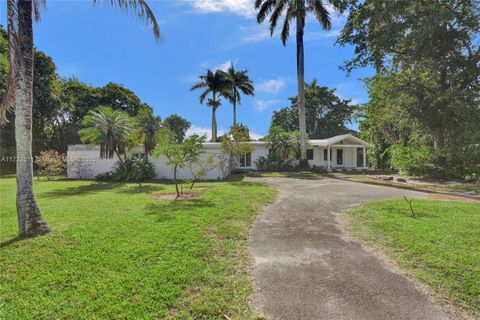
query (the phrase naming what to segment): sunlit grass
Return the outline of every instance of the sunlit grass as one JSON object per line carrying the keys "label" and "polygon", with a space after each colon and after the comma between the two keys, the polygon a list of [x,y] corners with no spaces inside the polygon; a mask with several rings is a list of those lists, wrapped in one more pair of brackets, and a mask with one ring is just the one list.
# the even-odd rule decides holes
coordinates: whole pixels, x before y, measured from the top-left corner
{"label": "sunlit grass", "polygon": [[0,250],[0,319],[221,319],[224,314],[234,319],[248,319],[256,316],[248,302],[252,289],[249,277],[248,230],[264,204],[274,199],[275,192],[265,185],[236,182],[216,182],[201,184],[215,187],[197,190],[203,195],[193,200],[177,201],[159,201],[148,198],[148,194],[175,191],[172,184],[148,183],[141,185],[110,182],[76,181],[59,180],[35,182],[37,197],[42,213],[55,232],[48,235],[32,239],[10,242],[17,234],[15,203],[15,180],[11,177],[0,179],[0,242],[4,243]]}

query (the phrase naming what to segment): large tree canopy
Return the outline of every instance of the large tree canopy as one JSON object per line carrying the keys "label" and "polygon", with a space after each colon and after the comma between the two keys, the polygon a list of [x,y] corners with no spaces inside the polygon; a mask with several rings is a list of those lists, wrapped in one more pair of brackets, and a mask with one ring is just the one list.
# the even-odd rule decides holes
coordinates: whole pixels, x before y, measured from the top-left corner
{"label": "large tree canopy", "polygon": [[[410,173],[425,174],[460,175],[470,170],[480,170],[480,127],[480,0],[401,1],[397,0],[345,0],[349,13],[347,22],[338,40],[341,45],[349,44],[355,46],[355,57],[346,63],[345,68],[350,71],[354,68],[372,65],[377,71],[376,76],[368,80],[370,100],[363,110],[360,127],[362,135],[374,143],[373,162],[380,166],[392,166]],[[410,158],[403,156],[409,154]]]}
{"label": "large tree canopy", "polygon": [[[321,139],[333,136],[353,132],[346,126],[352,119],[355,108],[349,100],[344,100],[340,98],[335,94],[335,90],[331,90],[324,86],[319,86],[316,80],[311,81],[313,82],[305,84],[306,128],[309,139]],[[290,97],[291,106],[275,111],[272,118],[271,127],[279,126],[288,131],[297,131],[299,130],[297,97]]]}

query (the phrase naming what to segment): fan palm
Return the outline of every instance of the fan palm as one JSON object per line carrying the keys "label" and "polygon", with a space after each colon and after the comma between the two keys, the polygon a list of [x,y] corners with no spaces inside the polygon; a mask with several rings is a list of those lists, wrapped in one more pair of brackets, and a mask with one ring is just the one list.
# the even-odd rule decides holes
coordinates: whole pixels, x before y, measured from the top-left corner
{"label": "fan palm", "polygon": [[[17,189],[16,204],[20,238],[46,234],[52,230],[43,218],[36,201],[33,188],[32,131],[33,78],[33,15],[37,22],[40,18],[39,6],[47,4],[45,0],[7,0],[7,23],[8,29],[10,69],[5,94],[0,106],[0,123],[6,122],[6,112],[15,109],[16,114],[15,121],[15,134],[17,162],[16,169]],[[154,15],[145,0],[110,0],[110,4],[126,10],[133,10],[139,18],[144,19],[152,25],[156,40],[160,38],[159,28]]]}
{"label": "fan palm", "polygon": [[111,159],[115,155],[117,156],[120,162],[123,162],[121,155],[132,141],[131,136],[133,132],[133,124],[128,114],[120,110],[112,110],[112,108],[107,106],[100,106],[89,112],[85,117],[81,123],[86,127],[79,131],[80,137],[82,142],[89,144],[93,146],[100,145],[100,159]]}
{"label": "fan palm", "polygon": [[210,93],[212,94],[212,98],[208,99],[207,105],[211,107],[212,113],[212,136],[211,141],[216,143],[217,139],[217,132],[216,111],[221,104],[220,97],[223,97],[230,100],[232,96],[229,83],[226,77],[225,72],[221,70],[217,70],[213,73],[211,70],[207,70],[207,72],[199,77],[201,81],[197,83],[191,87],[191,91],[199,89],[203,89],[203,90],[199,97],[200,101],[202,104]]}
{"label": "fan palm", "polygon": [[[323,28],[327,30],[331,28],[330,15],[323,0],[255,0],[255,9],[258,10],[257,15],[257,23],[263,23],[269,14],[269,28],[272,36],[281,16],[285,15],[281,32],[281,41],[285,46],[290,34],[290,23],[296,19],[296,38],[297,60],[298,98],[299,121],[300,139],[300,166],[308,166],[308,162],[306,158],[306,127],[305,106],[304,83],[304,51],[303,38],[306,18],[308,13],[313,13]],[[329,1],[335,6],[340,6],[339,1]]]}
{"label": "fan palm", "polygon": [[232,63],[228,68],[226,72],[226,76],[228,83],[229,81],[230,89],[232,94],[231,101],[233,105],[233,126],[237,126],[236,109],[236,105],[241,103],[241,93],[252,96],[254,95],[253,81],[247,76],[248,70],[236,71]]}
{"label": "fan palm", "polygon": [[145,157],[148,161],[148,157],[155,147],[157,141],[157,135],[161,128],[161,119],[159,116],[155,116],[150,108],[144,108],[139,110],[139,114],[137,117],[136,128],[137,126],[137,140],[141,142],[144,146]]}

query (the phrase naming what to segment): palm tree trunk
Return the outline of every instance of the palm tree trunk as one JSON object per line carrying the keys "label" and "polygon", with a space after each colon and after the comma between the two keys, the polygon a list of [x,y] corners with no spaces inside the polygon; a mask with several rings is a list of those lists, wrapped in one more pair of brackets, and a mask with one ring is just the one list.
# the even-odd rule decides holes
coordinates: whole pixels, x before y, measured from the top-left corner
{"label": "palm tree trunk", "polygon": [[[15,132],[17,159],[16,167],[16,176],[17,190],[16,201],[19,231],[19,237],[28,237],[46,234],[52,230],[42,216],[36,201],[33,188],[33,169],[32,146],[32,116],[33,94],[33,41],[32,18],[32,1],[16,1],[19,22],[18,29],[20,40],[20,60],[14,96],[14,102],[16,111],[15,124]],[[9,2],[10,6],[16,2]]]}
{"label": "palm tree trunk", "polygon": [[306,124],[305,107],[304,84],[304,56],[303,33],[304,29],[303,16],[303,7],[301,7],[304,1],[299,1],[297,10],[296,25],[297,26],[296,33],[297,57],[297,71],[298,93],[298,102],[299,120],[300,142],[300,168],[304,168],[308,167],[308,162],[306,158]]}
{"label": "palm tree trunk", "polygon": [[236,109],[236,97],[237,93],[236,88],[234,88],[233,97],[234,97],[233,100],[233,126],[235,127],[237,126]]}
{"label": "palm tree trunk", "polygon": [[[217,140],[217,131],[216,112],[216,108],[214,104],[211,106],[212,110],[212,135],[211,142],[216,142]],[[212,97],[212,101],[215,102],[216,100],[216,94],[217,93],[213,92]]]}

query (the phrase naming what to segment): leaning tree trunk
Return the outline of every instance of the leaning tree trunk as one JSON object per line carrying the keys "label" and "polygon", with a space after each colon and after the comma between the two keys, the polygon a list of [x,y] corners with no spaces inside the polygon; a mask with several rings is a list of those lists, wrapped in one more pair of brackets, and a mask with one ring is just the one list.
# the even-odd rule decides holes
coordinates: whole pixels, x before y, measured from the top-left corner
{"label": "leaning tree trunk", "polygon": [[297,9],[296,25],[297,29],[296,30],[297,59],[297,71],[298,93],[298,104],[299,120],[300,142],[300,168],[304,168],[308,167],[308,162],[306,158],[306,124],[305,107],[304,84],[304,54],[303,35],[303,31],[304,27],[303,20],[302,7]]}
{"label": "leaning tree trunk", "polygon": [[[15,123],[15,132],[17,159],[16,170],[17,194],[16,200],[19,229],[19,237],[28,237],[45,234],[52,230],[42,217],[34,195],[33,184],[32,132],[33,79],[33,41],[32,18],[32,1],[16,1],[18,13],[18,29],[20,44],[18,69],[14,97],[14,103],[16,112]],[[16,4],[13,0],[9,5]],[[13,50],[9,50],[11,55]]]}

